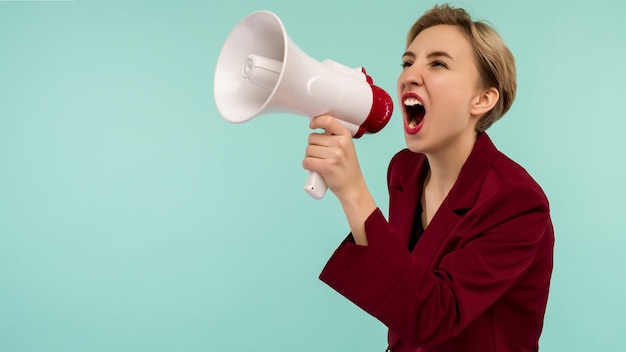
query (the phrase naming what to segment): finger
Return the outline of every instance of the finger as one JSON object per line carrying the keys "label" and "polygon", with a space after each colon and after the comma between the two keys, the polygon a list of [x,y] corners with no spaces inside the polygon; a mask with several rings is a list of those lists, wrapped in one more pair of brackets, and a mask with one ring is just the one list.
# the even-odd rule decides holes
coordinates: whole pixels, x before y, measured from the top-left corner
{"label": "finger", "polygon": [[318,115],[320,116],[313,117],[311,120],[309,127],[312,129],[326,129],[329,123],[331,123],[333,118],[331,115]]}
{"label": "finger", "polygon": [[325,170],[325,163],[323,159],[321,159],[310,157],[305,157],[302,162],[302,166],[305,170],[319,172],[317,173],[323,174],[323,170]]}
{"label": "finger", "polygon": [[312,119],[310,124],[310,128],[315,129],[319,128],[324,129],[328,133],[334,135],[352,135],[351,132],[334,117],[330,115],[321,115]]}
{"label": "finger", "polygon": [[327,158],[329,155],[328,148],[326,147],[314,145],[309,145],[305,150],[305,156],[303,162],[303,167],[310,171],[315,171],[320,172],[329,166],[325,165],[329,162]]}
{"label": "finger", "polygon": [[330,134],[326,133],[311,133],[309,136],[308,140],[308,144],[311,145],[316,145],[323,146],[327,147],[331,145],[332,141],[331,139],[332,137]]}
{"label": "finger", "polygon": [[309,145],[305,150],[305,157],[309,158],[322,159],[326,160],[331,161],[339,160],[343,155],[342,151],[334,148],[330,148],[323,146],[313,145]]}

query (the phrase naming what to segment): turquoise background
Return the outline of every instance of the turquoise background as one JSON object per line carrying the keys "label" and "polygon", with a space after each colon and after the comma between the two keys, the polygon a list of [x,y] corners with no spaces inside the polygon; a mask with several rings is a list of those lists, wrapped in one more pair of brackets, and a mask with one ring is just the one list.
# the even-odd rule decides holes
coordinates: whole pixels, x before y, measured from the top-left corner
{"label": "turquoise background", "polygon": [[[309,122],[301,116],[267,115],[238,126],[221,119],[213,99],[213,73],[221,45],[237,22],[251,12],[265,8],[279,14],[294,42],[316,60],[329,58],[352,67],[365,66],[378,85],[394,94],[407,29],[434,1],[129,1],[0,1],[0,351],[383,351],[386,328],[320,282],[316,276],[348,229],[337,200],[330,194],[320,201],[310,199],[302,189],[307,172],[301,168]],[[624,112],[626,36],[623,1],[476,1],[454,2],[468,9],[476,19],[487,19],[497,28],[517,57],[519,89],[513,109],[489,131],[499,148],[528,169],[549,195],[557,238],[553,281],[541,344],[541,351],[626,351],[626,314],[624,182],[626,141]],[[385,176],[388,159],[404,145],[400,117],[396,112],[387,129],[356,141],[365,177],[382,210],[387,208]]]}

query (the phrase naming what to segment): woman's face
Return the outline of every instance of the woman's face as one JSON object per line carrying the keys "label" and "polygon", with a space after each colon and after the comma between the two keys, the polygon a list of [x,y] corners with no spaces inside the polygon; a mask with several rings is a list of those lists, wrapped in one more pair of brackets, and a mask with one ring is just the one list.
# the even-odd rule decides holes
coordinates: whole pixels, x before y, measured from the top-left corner
{"label": "woman's face", "polygon": [[448,147],[452,147],[465,138],[475,138],[475,127],[479,116],[474,115],[473,105],[480,99],[479,75],[471,44],[463,33],[458,27],[449,25],[437,25],[423,30],[409,46],[403,56],[403,70],[398,79],[397,88],[404,120],[404,133],[407,145],[410,150],[427,154],[439,152]]}

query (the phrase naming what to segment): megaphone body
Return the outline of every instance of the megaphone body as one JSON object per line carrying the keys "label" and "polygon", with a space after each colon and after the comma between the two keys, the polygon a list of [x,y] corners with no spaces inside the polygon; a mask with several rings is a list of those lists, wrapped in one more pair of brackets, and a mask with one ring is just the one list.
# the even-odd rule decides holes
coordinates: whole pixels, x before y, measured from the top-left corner
{"label": "megaphone body", "polygon": [[[357,138],[366,133],[377,133],[388,123],[393,111],[392,98],[382,89],[375,86],[363,68],[351,68],[331,60],[317,61],[306,54],[291,41],[280,19],[274,13],[267,11],[258,11],[247,16],[235,27],[228,37],[218,58],[214,82],[214,96],[219,113],[228,121],[235,123],[243,123],[259,115],[277,113],[290,113],[311,117],[328,114],[337,118]],[[305,186],[306,192],[316,199],[322,198],[327,189],[322,177],[314,172],[309,172]]]}

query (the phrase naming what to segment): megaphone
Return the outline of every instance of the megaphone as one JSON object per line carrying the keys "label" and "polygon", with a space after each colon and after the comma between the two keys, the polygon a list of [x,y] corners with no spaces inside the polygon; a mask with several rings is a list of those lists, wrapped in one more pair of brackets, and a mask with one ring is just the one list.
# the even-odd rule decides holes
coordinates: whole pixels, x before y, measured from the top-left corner
{"label": "megaphone", "polygon": [[[351,68],[331,60],[317,61],[310,57],[294,44],[287,34],[284,26],[277,15],[269,11],[256,11],[241,20],[228,36],[218,58],[214,79],[214,98],[220,114],[229,122],[242,123],[262,114],[291,113],[312,117],[327,114],[336,117],[357,138],[366,133],[376,133],[386,125],[393,113],[393,102],[388,93],[374,84],[363,68]],[[310,172],[305,183],[305,191],[314,198],[321,199],[328,188],[322,178],[317,172]]]}

